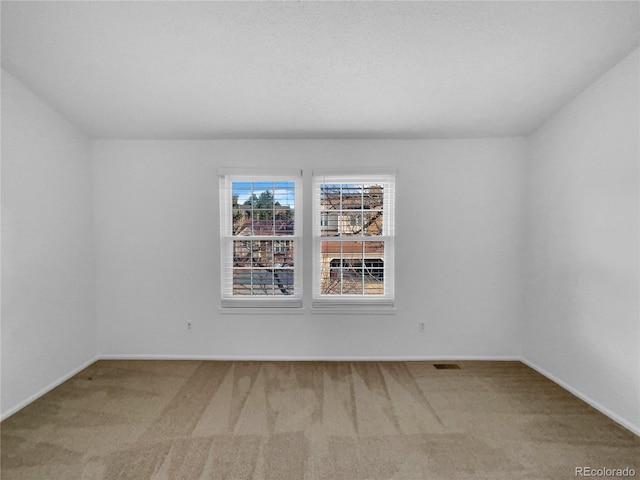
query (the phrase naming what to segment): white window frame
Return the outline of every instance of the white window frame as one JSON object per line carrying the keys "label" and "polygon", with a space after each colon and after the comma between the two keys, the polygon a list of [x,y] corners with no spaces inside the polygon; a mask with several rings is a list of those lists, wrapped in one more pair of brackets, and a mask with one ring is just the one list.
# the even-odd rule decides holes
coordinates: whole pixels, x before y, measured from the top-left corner
{"label": "white window frame", "polygon": [[[302,172],[298,169],[252,169],[222,168],[218,170],[219,180],[220,212],[220,255],[221,287],[221,306],[222,310],[237,308],[290,308],[302,308],[303,291],[302,266],[303,255],[302,250],[303,213],[302,196]],[[285,182],[293,182],[295,186],[294,199],[295,212],[294,217],[294,230],[293,235],[281,236],[253,236],[243,237],[233,236],[232,187],[233,182]],[[233,295],[233,242],[241,239],[252,240],[278,241],[289,240],[293,241],[294,247],[294,293],[290,295]]]}
{"label": "white window frame", "polygon": [[[317,311],[325,311],[329,309],[368,313],[387,313],[395,308],[394,256],[395,246],[395,196],[396,174],[395,169],[343,169],[339,170],[313,170],[313,281],[312,308]],[[322,259],[321,246],[323,241],[340,242],[366,241],[384,242],[384,293],[377,295],[353,294],[321,294],[322,280]],[[383,218],[382,235],[376,236],[359,235],[353,236],[322,236],[321,227],[323,223],[321,200],[321,184],[367,184],[378,183],[383,185]]]}

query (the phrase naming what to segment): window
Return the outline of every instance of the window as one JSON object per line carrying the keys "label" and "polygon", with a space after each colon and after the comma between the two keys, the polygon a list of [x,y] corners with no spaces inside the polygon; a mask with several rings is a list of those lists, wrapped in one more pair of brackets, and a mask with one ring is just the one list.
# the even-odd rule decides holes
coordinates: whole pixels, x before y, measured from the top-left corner
{"label": "window", "polygon": [[347,173],[314,171],[314,276],[313,307],[352,306],[394,306],[394,280],[393,271],[394,249],[395,175],[393,171],[384,170],[372,173]]}
{"label": "window", "polygon": [[302,305],[301,250],[301,171],[287,171],[270,170],[268,174],[253,173],[222,169],[220,175],[221,235],[221,282],[223,307],[296,307]]}

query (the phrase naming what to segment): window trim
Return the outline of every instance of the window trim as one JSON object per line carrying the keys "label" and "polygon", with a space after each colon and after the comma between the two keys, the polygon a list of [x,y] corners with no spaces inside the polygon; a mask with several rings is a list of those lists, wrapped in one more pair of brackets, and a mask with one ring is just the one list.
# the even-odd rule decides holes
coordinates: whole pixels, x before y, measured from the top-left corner
{"label": "window trim", "polygon": [[[238,168],[218,168],[220,208],[220,273],[221,277],[220,294],[220,305],[221,311],[229,311],[237,309],[249,310],[255,308],[278,309],[301,308],[303,299],[303,216],[302,171],[298,169],[260,169]],[[268,236],[260,237],[261,240],[288,240],[293,241],[294,247],[294,294],[285,296],[277,295],[243,296],[233,294],[233,242],[240,238],[232,235],[232,183],[241,181],[259,182],[278,181],[294,182],[294,203],[295,207],[293,236]]]}
{"label": "window trim", "polygon": [[[375,169],[328,169],[314,170],[312,176],[313,216],[313,263],[312,312],[316,313],[330,311],[337,313],[380,313],[384,314],[395,311],[395,280],[394,276],[395,244],[395,205],[396,169],[377,168]],[[331,295],[321,293],[322,258],[321,247],[323,241],[339,242],[368,241],[380,241],[384,243],[384,293],[380,295],[351,294]],[[384,208],[382,236],[321,236],[322,214],[320,185],[335,183],[374,183],[379,182],[384,185],[383,202]]]}

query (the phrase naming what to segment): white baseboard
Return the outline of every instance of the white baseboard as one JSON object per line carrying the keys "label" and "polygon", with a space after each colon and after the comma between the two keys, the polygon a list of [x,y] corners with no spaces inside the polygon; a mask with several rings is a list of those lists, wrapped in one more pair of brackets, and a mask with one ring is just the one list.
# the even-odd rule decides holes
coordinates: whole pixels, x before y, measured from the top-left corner
{"label": "white baseboard", "polygon": [[453,355],[433,356],[280,356],[258,355],[251,356],[245,355],[151,355],[129,354],[104,354],[97,359],[102,360],[186,360],[209,361],[325,361],[329,362],[344,361],[451,361],[521,361],[521,358],[516,356],[457,356]]}
{"label": "white baseboard", "polygon": [[90,360],[85,362],[81,365],[70,372],[64,375],[21,402],[0,415],[0,421],[3,421],[15,413],[22,409],[69,379],[92,364],[100,358],[95,357]]}
{"label": "white baseboard", "polygon": [[621,417],[614,412],[599,403],[583,393],[534,363],[522,357],[520,361],[542,375],[560,386],[602,413],[626,429],[638,436],[640,436],[640,426],[636,425]]}

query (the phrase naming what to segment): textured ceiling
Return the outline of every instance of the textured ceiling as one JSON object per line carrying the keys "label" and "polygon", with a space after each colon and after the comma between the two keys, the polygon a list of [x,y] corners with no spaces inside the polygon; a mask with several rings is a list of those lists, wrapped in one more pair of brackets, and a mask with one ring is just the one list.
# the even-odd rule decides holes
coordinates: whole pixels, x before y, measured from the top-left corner
{"label": "textured ceiling", "polygon": [[90,136],[108,138],[316,138],[333,137],[426,138],[519,135],[529,133],[640,44],[639,2],[586,1],[562,2],[142,2],[2,2],[2,66]]}

